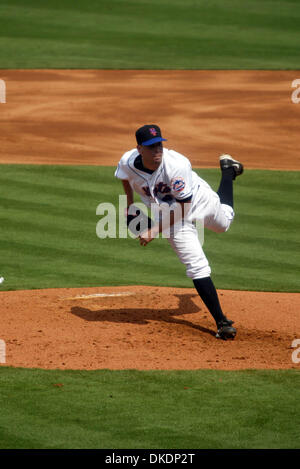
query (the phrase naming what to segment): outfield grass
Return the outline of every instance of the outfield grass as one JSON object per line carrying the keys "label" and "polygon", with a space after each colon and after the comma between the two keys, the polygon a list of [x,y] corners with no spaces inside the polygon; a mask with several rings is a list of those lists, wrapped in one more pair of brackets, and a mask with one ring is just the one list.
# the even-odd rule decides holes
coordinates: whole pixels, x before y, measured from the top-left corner
{"label": "outfield grass", "polygon": [[188,371],[102,371],[53,371],[10,368],[0,368],[0,398],[1,402],[0,425],[0,448],[51,448],[124,448],[163,449],[182,448],[186,449],[259,448],[300,448],[299,415],[300,406],[298,396],[300,376],[298,371],[240,371],[232,372],[208,370]]}
{"label": "outfield grass", "polygon": [[[96,235],[96,224],[102,217],[95,215],[98,203],[107,202],[118,204],[118,195],[122,192],[120,183],[114,176],[114,168],[89,166],[5,165],[1,165],[0,178],[1,195],[0,200],[0,273],[6,280],[1,289],[9,290],[43,288],[141,284],[186,287],[192,287],[191,280],[186,277],[184,268],[165,239],[156,239],[144,249],[140,247],[138,241],[131,239],[99,239]],[[250,170],[235,182],[236,219],[228,232],[221,234],[205,231],[204,249],[211,264],[217,288],[251,290],[282,291],[299,291],[299,269],[300,255],[298,234],[300,221],[295,215],[299,209],[298,192],[300,173]],[[216,190],[220,176],[220,171],[207,169],[198,171]]]}
{"label": "outfield grass", "polygon": [[0,68],[97,68],[120,69],[299,69],[300,29],[300,4],[298,0],[196,0],[100,0],[77,1],[71,0],[2,0],[0,6],[1,29],[0,36]]}
{"label": "outfield grass", "polygon": [[[254,371],[226,372],[209,370],[160,372],[118,371],[52,371],[9,368],[0,366],[0,448],[200,448],[299,448],[299,371]],[[151,0],[90,0],[86,2],[69,0],[2,0],[0,4],[0,68],[195,69],[299,69],[300,25],[300,4],[298,0]],[[117,202],[120,184],[113,176],[114,168],[93,167],[0,165],[0,273],[6,280],[0,290],[139,284],[191,287],[191,281],[185,277],[185,270],[165,240],[158,240],[142,250],[134,240],[97,239],[95,230],[98,219],[96,208],[100,202]],[[206,231],[204,248],[212,266],[215,283],[218,288],[279,291],[299,291],[299,172],[248,171],[235,183],[236,219],[229,233],[218,235]],[[216,190],[220,172],[201,169],[200,173]]]}

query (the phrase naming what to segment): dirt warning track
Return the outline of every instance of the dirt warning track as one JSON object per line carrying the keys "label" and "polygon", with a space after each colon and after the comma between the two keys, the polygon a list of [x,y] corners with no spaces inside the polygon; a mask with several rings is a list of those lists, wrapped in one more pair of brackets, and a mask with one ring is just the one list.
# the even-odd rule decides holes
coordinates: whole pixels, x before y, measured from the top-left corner
{"label": "dirt warning track", "polygon": [[62,70],[0,70],[0,78],[5,80],[7,92],[6,104],[0,104],[1,143],[0,150],[0,163],[70,164],[116,165],[123,153],[135,145],[134,130],[145,123],[156,123],[161,126],[167,139],[166,147],[175,149],[187,156],[195,167],[217,167],[219,153],[229,153],[241,160],[247,168],[293,170],[300,168],[299,133],[300,105],[292,103],[292,83],[295,78],[300,78],[297,71],[156,71]]}

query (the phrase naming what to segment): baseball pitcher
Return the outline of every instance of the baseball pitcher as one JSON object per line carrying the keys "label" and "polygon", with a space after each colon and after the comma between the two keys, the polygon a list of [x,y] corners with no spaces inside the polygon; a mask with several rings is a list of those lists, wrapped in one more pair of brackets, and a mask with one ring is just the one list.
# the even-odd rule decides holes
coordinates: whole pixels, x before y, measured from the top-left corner
{"label": "baseball pitcher", "polygon": [[[167,140],[162,137],[160,128],[154,124],[141,126],[136,132],[137,147],[126,152],[122,157],[114,175],[121,180],[127,199],[127,224],[130,229],[135,229],[141,246],[146,246],[161,233],[168,233],[166,237],[179,259],[186,266],[186,273],[193,281],[195,287],[202,300],[215,320],[217,329],[216,337],[223,339],[234,339],[236,331],[231,320],[227,319],[222,310],[216,289],[210,276],[211,270],[207,259],[202,248],[195,222],[200,219],[204,227],[219,233],[228,230],[234,218],[233,201],[233,180],[243,172],[243,165],[229,155],[220,155],[221,181],[218,191],[214,192],[210,186],[192,170],[190,161],[183,155],[175,151],[164,148],[162,142]],[[154,220],[143,216],[134,207],[134,192],[136,192],[147,207],[156,207]]]}

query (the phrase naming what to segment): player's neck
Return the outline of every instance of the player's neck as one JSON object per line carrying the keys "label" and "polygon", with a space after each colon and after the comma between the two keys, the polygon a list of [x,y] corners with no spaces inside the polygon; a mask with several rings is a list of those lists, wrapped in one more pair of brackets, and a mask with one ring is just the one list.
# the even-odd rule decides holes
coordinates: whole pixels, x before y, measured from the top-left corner
{"label": "player's neck", "polygon": [[147,173],[149,174],[153,174],[154,171],[149,169],[145,168],[143,164],[141,155],[140,154],[135,158],[134,165],[136,169],[137,167],[137,169]]}
{"label": "player's neck", "polygon": [[157,162],[149,160],[149,161],[142,156],[141,157],[142,163],[144,167],[145,168],[152,171],[156,171],[159,167],[161,163],[161,161],[159,162]]}

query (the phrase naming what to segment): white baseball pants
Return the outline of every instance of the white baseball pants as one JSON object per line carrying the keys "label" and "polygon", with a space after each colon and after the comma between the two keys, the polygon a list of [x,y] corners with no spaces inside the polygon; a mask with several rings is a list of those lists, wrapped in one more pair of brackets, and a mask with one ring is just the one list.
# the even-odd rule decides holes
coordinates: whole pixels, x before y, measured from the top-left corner
{"label": "white baseball pants", "polygon": [[198,215],[196,210],[193,214],[193,220],[185,220],[183,225],[173,236],[167,239],[180,260],[186,267],[186,275],[193,279],[204,278],[210,276],[211,270],[209,263],[204,253],[202,246],[204,240],[203,227],[218,233],[226,232],[229,228],[234,218],[234,211],[232,207],[220,203],[219,197],[214,197],[205,211]]}

